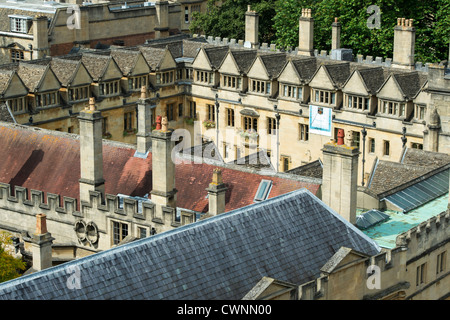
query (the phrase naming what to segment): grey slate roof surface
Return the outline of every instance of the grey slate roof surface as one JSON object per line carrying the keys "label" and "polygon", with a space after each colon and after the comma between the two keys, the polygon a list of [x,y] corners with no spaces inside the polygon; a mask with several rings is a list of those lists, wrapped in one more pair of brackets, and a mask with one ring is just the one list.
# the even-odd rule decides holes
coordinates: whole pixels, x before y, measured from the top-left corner
{"label": "grey slate roof surface", "polygon": [[322,179],[323,175],[323,166],[320,160],[321,159],[314,161],[304,165],[288,170],[287,173],[295,174],[297,175],[318,178]]}
{"label": "grey slate roof surface", "polygon": [[267,54],[260,54],[260,56],[261,60],[267,71],[269,78],[274,78],[278,76],[281,72],[286,63],[287,55],[284,53],[271,53]]}
{"label": "grey slate roof surface", "polygon": [[0,106],[0,121],[5,122],[11,122],[11,123],[15,122],[15,119],[14,119],[12,114],[5,103],[1,103]]}
{"label": "grey slate roof surface", "polygon": [[53,58],[50,63],[52,71],[54,72],[56,76],[63,86],[65,86],[69,85],[70,81],[72,81],[78,66],[81,62],[80,61],[64,59]]}
{"label": "grey slate roof surface", "polygon": [[229,46],[224,46],[220,47],[205,47],[205,52],[210,62],[212,68],[217,69],[219,68],[227,54],[229,50]]}
{"label": "grey slate roof surface", "polygon": [[323,64],[326,69],[331,78],[331,79],[336,86],[341,87],[346,81],[349,77],[351,73],[351,70],[350,63],[332,63],[328,64]]}
{"label": "grey slate roof surface", "polygon": [[394,73],[393,76],[399,85],[401,90],[408,99],[413,99],[417,94],[425,82],[428,76],[418,73],[420,72],[408,72],[406,73]]}
{"label": "grey slate roof surface", "polygon": [[[320,268],[343,246],[371,255],[378,254],[380,249],[376,243],[325,205],[305,188],[293,192],[156,235],[133,242],[0,284],[0,299],[154,299],[189,300],[242,299],[247,292],[265,276],[297,284],[303,283],[319,276]],[[76,270],[80,272],[80,289],[68,289],[67,282]]]}
{"label": "grey slate roof surface", "polygon": [[317,59],[315,58],[311,58],[307,57],[309,58],[298,58],[292,59],[292,63],[296,70],[301,80],[305,81],[309,81],[315,73],[317,69]]}
{"label": "grey slate roof surface", "polygon": [[257,50],[239,50],[233,49],[235,50],[230,50],[231,54],[233,57],[236,63],[239,70],[245,74],[247,74],[252,64],[256,58],[257,54]]}
{"label": "grey slate roof surface", "polygon": [[423,178],[425,178],[449,167],[450,163],[450,155],[442,153],[433,152],[410,148],[406,148],[400,162],[383,161],[383,160],[378,161],[370,184],[368,188],[372,193],[378,196],[385,196],[394,192],[405,188]]}
{"label": "grey slate roof surface", "polygon": [[378,67],[374,68],[366,68],[358,69],[358,71],[367,88],[371,94],[375,94],[385,81],[385,72],[381,67]]}

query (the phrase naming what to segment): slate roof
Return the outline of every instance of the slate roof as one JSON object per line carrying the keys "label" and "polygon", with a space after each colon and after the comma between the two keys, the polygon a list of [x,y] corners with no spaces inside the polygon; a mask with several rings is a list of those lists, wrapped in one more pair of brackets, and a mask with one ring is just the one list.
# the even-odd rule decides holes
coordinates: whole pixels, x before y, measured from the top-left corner
{"label": "slate roof", "polygon": [[50,65],[52,70],[62,85],[63,86],[67,87],[73,79],[75,75],[81,61],[78,61],[65,59],[51,58]]}
{"label": "slate roof", "polygon": [[125,76],[131,74],[134,70],[134,68],[137,62],[140,52],[138,51],[129,50],[121,49],[114,49],[110,51],[111,56],[113,57],[120,69]]}
{"label": "slate roof", "polygon": [[[38,128],[0,123],[0,144],[2,148],[2,161],[0,161],[0,182],[22,187],[48,192],[74,198],[79,198],[80,159],[78,135],[52,131]],[[302,188],[308,188],[312,193],[316,194],[320,186],[320,182],[280,174],[276,175],[263,175],[250,171],[220,164],[197,163],[193,160],[177,163],[176,169],[177,206],[183,208],[200,212],[208,212],[208,202],[206,189],[212,180],[213,170],[219,166],[222,170],[223,181],[227,186],[225,211],[230,211],[253,203],[254,196],[262,179],[273,181],[270,197],[272,197]],[[152,153],[146,158],[135,157],[135,147],[127,144],[103,140],[103,165],[106,193],[114,195],[120,194],[143,197],[152,190]]]}
{"label": "slate roof", "polygon": [[299,76],[302,81],[309,82],[315,73],[317,69],[317,59],[315,58],[294,58],[296,59],[292,59],[292,63],[296,70]]}
{"label": "slate roof", "polygon": [[350,63],[346,62],[347,63],[336,63],[324,64],[323,66],[327,71],[334,85],[338,87],[342,87],[350,75],[352,70],[351,69]]}
{"label": "slate roof", "polygon": [[5,103],[1,103],[0,106],[0,121],[7,122],[11,122],[11,123],[15,122],[15,120],[12,114]]}
{"label": "slate roof", "polygon": [[235,61],[239,71],[245,74],[247,74],[257,55],[257,51],[255,50],[238,50],[232,49],[234,50],[230,50],[230,52],[233,57]]}
{"label": "slate roof", "polygon": [[166,51],[166,48],[158,48],[146,46],[139,46],[139,50],[141,51],[144,56],[145,59],[150,67],[152,71],[155,71],[159,65]]}
{"label": "slate roof", "polygon": [[378,67],[374,68],[365,68],[357,69],[357,71],[360,75],[366,87],[369,92],[369,94],[376,94],[376,93],[383,84],[385,80],[385,72],[382,67]]}
{"label": "slate roof", "polygon": [[15,71],[9,70],[0,70],[0,95],[3,95],[8,88],[12,77],[14,72]]}
{"label": "slate roof", "polygon": [[15,71],[23,82],[30,92],[34,92],[45,74],[48,68],[48,62],[45,60],[40,61],[34,60],[36,61],[14,63],[6,64],[0,67],[2,70],[9,71]]}
{"label": "slate roof", "polygon": [[320,159],[317,160],[309,163],[286,171],[286,173],[296,174],[296,175],[312,177],[322,179],[323,175],[323,167],[322,163]]}
{"label": "slate roof", "polygon": [[97,54],[91,53],[82,53],[81,60],[90,74],[94,81],[98,81],[102,77],[105,72],[108,65],[112,59],[112,57],[108,55]]}
{"label": "slate roof", "polygon": [[215,47],[205,47],[204,50],[209,60],[210,64],[213,69],[218,69],[221,65],[229,50],[229,46],[223,46],[219,47],[213,46]]}
{"label": "slate roof", "polygon": [[280,74],[284,67],[286,63],[287,55],[284,53],[270,53],[268,54],[260,54],[260,57],[261,61],[265,67],[268,74],[269,78],[275,78]]}
{"label": "slate roof", "polygon": [[407,99],[413,99],[419,92],[423,85],[427,80],[427,76],[421,73],[417,72],[408,72],[406,73],[396,73],[392,74],[399,86],[401,91]]}
{"label": "slate roof", "polygon": [[[93,300],[114,299],[183,300],[240,300],[265,276],[297,284],[312,280],[320,275],[320,268],[343,246],[368,255],[379,254],[380,248],[376,243],[325,205],[307,190],[298,190],[278,197],[136,241],[0,284],[0,299],[47,299],[74,300],[78,299]],[[68,278],[74,274],[74,269],[79,271],[80,289],[70,289],[67,284]]]}
{"label": "slate roof", "polygon": [[368,189],[372,194],[376,195],[380,198],[406,188],[418,181],[437,173],[450,167],[450,155],[446,154],[421,150],[409,148],[406,148],[400,162],[396,162],[380,160],[376,163]]}

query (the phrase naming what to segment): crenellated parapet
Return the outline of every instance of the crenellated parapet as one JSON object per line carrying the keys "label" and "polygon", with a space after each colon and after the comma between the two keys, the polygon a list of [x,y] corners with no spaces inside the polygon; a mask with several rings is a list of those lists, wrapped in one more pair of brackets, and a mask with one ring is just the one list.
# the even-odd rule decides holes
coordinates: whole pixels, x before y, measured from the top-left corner
{"label": "crenellated parapet", "polygon": [[14,232],[20,233],[25,231],[31,234],[34,231],[30,229],[37,214],[45,214],[56,243],[80,243],[101,250],[107,249],[111,246],[110,241],[112,220],[129,223],[129,233],[138,238],[138,234],[133,234],[138,227],[147,228],[150,234],[163,232],[195,221],[195,212],[189,210],[177,209],[170,207],[162,206],[161,210],[156,210],[156,205],[149,200],[106,194],[103,201],[101,192],[91,191],[89,201],[79,201],[75,198],[67,197],[17,186],[13,190],[9,184],[0,183],[0,228]]}
{"label": "crenellated parapet", "polygon": [[450,211],[447,210],[425,221],[403,233],[397,236],[396,241],[396,246],[403,246],[408,248],[416,254],[418,254],[438,243],[450,238]]}

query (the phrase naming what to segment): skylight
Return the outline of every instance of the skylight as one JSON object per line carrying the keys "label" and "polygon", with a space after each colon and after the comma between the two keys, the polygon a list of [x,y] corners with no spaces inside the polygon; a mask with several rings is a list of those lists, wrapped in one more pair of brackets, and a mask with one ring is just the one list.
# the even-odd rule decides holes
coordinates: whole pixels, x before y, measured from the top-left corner
{"label": "skylight", "polygon": [[384,198],[405,212],[410,211],[422,205],[443,195],[449,191],[449,178],[450,170],[445,170],[413,185],[405,189]]}
{"label": "skylight", "polygon": [[255,196],[254,201],[255,202],[257,202],[265,200],[268,198],[272,185],[272,181],[263,179],[261,181]]}

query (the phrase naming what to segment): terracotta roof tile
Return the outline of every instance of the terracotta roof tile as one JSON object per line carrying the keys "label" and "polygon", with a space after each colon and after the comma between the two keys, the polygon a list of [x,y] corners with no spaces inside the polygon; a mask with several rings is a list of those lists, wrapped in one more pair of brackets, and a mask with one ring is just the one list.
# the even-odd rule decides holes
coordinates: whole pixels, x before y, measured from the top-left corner
{"label": "terracotta roof tile", "polygon": [[[7,183],[14,185],[75,198],[79,198],[80,159],[78,135],[56,132],[40,129],[2,123],[0,127],[0,143],[3,149],[3,159],[0,163],[0,182]],[[105,140],[103,144],[103,158],[105,185],[106,193],[114,195],[123,194],[134,196],[144,196],[152,190],[152,158],[150,153],[146,159],[134,157],[136,150],[130,145]],[[270,198],[304,187],[316,194],[320,185],[316,183],[303,182],[299,179],[288,177],[261,175],[256,173],[221,167],[223,180],[227,184],[228,188],[226,195],[226,211],[252,204],[255,194],[262,179],[272,180],[273,184],[269,197]],[[208,202],[206,189],[211,181],[213,169],[218,167],[207,163],[197,164],[193,163],[176,164],[177,207],[204,212],[208,211]]]}

